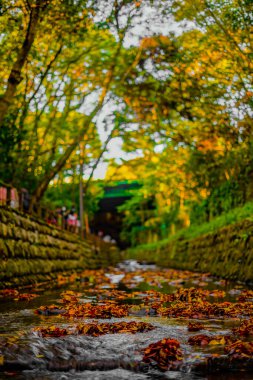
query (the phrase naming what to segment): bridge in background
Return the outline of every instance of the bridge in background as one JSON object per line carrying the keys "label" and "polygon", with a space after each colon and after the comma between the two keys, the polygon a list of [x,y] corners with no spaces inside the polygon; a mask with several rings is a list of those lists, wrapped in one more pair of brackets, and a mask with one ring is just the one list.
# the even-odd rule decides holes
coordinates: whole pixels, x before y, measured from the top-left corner
{"label": "bridge in background", "polygon": [[104,236],[107,235],[111,236],[120,246],[124,247],[124,245],[120,239],[120,233],[122,225],[122,215],[118,211],[118,207],[128,200],[133,196],[133,192],[141,188],[142,184],[138,181],[116,181],[111,184],[104,187],[104,194],[103,198],[99,201],[99,209],[95,215],[94,219],[91,225],[93,233],[97,234],[101,231]]}

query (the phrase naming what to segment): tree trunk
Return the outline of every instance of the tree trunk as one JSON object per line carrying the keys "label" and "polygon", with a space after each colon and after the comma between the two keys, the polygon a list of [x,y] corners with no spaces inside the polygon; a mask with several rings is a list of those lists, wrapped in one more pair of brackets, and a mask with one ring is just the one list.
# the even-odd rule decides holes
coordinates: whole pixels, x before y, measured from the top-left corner
{"label": "tree trunk", "polygon": [[84,148],[81,143],[80,146],[80,168],[79,187],[79,206],[80,224],[80,237],[83,238],[84,222],[84,204],[83,200],[84,195],[83,190],[83,180],[84,162],[84,156],[83,158],[84,152]]}
{"label": "tree trunk", "polygon": [[88,179],[86,182],[84,187],[83,190],[84,196],[87,192],[91,179],[92,181],[93,175],[97,167],[100,162],[100,161],[103,156],[103,155],[107,149],[107,147],[109,143],[113,137],[114,131],[115,131],[115,127],[114,127],[108,136],[104,144],[104,146],[99,155],[99,156],[94,164],[92,168],[92,170]]}
{"label": "tree trunk", "polygon": [[17,55],[17,58],[13,65],[8,79],[6,91],[3,95],[0,100],[0,126],[2,126],[5,118],[6,117],[14,99],[18,85],[22,82],[22,70],[32,46],[35,38],[36,32],[39,22],[42,9],[45,9],[46,5],[44,0],[37,0],[35,7],[32,7],[30,13],[30,17],[26,33],[25,39]]}
{"label": "tree trunk", "polygon": [[69,147],[68,147],[64,153],[59,159],[55,166],[51,168],[51,169],[42,179],[38,185],[33,195],[32,196],[29,208],[29,211],[32,212],[34,205],[42,198],[44,194],[47,189],[50,182],[55,176],[55,175],[61,171],[65,164],[82,139],[87,130],[87,129],[91,122],[93,118],[102,107],[103,103],[99,102],[99,103],[86,120],[83,128],[79,134]]}
{"label": "tree trunk", "polygon": [[[61,156],[56,164],[41,180],[32,196],[29,208],[29,211],[32,212],[34,205],[39,201],[40,201],[44,194],[47,189],[50,182],[61,170],[65,166],[66,162],[81,141],[89,126],[93,119],[102,108],[104,104],[104,101],[109,90],[118,58],[123,44],[123,38],[119,44],[114,56],[111,67],[109,71],[105,80],[104,86],[102,88],[102,92],[98,101],[97,105],[91,113],[85,120],[84,125],[82,129],[72,143],[66,150],[62,156]],[[108,144],[109,140],[105,143]]]}

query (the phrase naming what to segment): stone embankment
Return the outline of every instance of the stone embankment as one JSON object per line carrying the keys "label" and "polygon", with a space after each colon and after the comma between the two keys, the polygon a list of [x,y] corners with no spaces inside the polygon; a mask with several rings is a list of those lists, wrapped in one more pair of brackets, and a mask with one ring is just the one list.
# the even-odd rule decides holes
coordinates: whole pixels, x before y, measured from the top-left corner
{"label": "stone embankment", "polygon": [[161,243],[156,246],[150,247],[144,245],[128,251],[126,257],[149,262],[154,262],[160,266],[204,272],[208,272],[216,276],[228,279],[245,282],[253,283],[253,222],[249,220],[242,221],[222,228],[217,231],[210,233],[191,239],[181,238],[173,239],[168,242]]}
{"label": "stone embankment", "polygon": [[76,271],[82,270],[87,268],[92,269],[113,265],[120,260],[119,252],[116,246],[104,242],[96,243],[82,240],[76,235],[48,225],[44,222],[38,219],[5,207],[0,207],[0,288],[31,284],[39,282],[50,281],[62,273],[69,274]]}

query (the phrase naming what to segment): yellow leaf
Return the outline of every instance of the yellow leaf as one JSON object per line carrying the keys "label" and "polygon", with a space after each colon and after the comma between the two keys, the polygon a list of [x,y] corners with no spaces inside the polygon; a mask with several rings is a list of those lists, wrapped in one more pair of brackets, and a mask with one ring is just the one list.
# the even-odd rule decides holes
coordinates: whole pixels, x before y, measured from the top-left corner
{"label": "yellow leaf", "polygon": [[225,345],[226,343],[226,341],[224,337],[220,340],[220,344]]}
{"label": "yellow leaf", "polygon": [[216,340],[211,340],[209,343],[209,345],[217,345],[221,344],[220,341]]}

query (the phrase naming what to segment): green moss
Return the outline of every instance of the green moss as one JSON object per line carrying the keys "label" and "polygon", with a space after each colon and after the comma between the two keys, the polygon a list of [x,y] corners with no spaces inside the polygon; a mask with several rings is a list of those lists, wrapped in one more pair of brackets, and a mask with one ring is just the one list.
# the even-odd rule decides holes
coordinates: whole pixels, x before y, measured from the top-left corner
{"label": "green moss", "polygon": [[9,252],[7,247],[4,241],[5,240],[0,239],[0,257],[4,260],[9,256]]}
{"label": "green moss", "polygon": [[106,244],[102,244],[100,253],[96,254],[92,245],[85,241],[80,240],[77,236],[64,231],[59,230],[47,225],[43,222],[12,209],[8,209],[4,207],[0,207],[0,216],[1,220],[0,229],[0,248],[1,256],[0,260],[1,270],[0,275],[1,283],[1,287],[26,284],[49,280],[56,277],[58,273],[82,270],[86,268],[94,269],[104,266],[113,265],[121,259],[117,247]]}
{"label": "green moss", "polygon": [[196,270],[203,272],[207,271],[218,276],[235,280],[248,281],[253,279],[253,241],[252,237],[253,223],[250,219],[242,221],[222,228],[213,232],[194,237],[193,233],[182,233],[168,239],[157,244],[139,246],[134,249],[128,250],[125,257],[154,262],[162,266],[169,266],[182,269]]}

